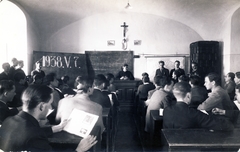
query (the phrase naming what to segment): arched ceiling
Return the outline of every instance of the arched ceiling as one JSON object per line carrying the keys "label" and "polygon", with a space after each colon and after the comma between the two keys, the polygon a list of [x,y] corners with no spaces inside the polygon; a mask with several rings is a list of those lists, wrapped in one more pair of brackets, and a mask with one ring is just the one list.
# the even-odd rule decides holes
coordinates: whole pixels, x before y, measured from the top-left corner
{"label": "arched ceiling", "polygon": [[22,7],[30,16],[38,27],[41,32],[47,33],[57,31],[67,25],[86,17],[100,13],[109,12],[121,12],[125,11],[137,13],[151,14],[171,19],[185,24],[194,29],[199,28],[206,28],[210,29],[217,25],[222,25],[226,20],[230,18],[235,11],[240,7],[240,0],[129,0],[130,4],[133,8],[126,10],[125,7],[128,2],[128,0],[48,0],[44,1],[38,0],[9,0],[15,3]]}

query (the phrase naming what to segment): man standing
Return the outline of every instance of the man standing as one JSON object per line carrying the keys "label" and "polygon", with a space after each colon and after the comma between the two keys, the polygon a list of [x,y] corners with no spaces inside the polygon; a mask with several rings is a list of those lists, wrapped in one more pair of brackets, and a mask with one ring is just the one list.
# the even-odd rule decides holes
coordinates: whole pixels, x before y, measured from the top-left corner
{"label": "man standing", "polygon": [[9,77],[11,80],[15,79],[13,78],[16,70],[16,68],[18,64],[18,60],[15,58],[13,58],[12,61],[12,65],[9,70]]}
{"label": "man standing", "polygon": [[177,82],[178,80],[178,79],[181,75],[185,75],[185,73],[184,69],[181,69],[180,66],[180,61],[176,60],[174,63],[174,70],[173,68],[170,72],[170,77],[173,78],[173,73],[175,73],[176,77]]}
{"label": "man standing", "polygon": [[164,61],[159,61],[159,69],[156,70],[155,75],[155,76],[159,76],[163,77],[164,76],[169,77],[169,70],[165,68],[164,67],[165,64]]}
{"label": "man standing", "polygon": [[42,66],[41,67],[41,62],[39,61],[38,60],[35,64],[35,68],[32,72],[31,70],[31,77],[33,78],[34,75],[38,74],[42,75],[43,79],[45,76],[45,72],[41,70]]}

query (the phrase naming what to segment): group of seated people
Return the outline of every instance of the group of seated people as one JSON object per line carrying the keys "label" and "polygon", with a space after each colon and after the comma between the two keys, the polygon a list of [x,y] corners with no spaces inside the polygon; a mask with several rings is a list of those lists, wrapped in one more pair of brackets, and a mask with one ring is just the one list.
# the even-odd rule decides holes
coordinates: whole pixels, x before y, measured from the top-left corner
{"label": "group of seated people", "polygon": [[[0,84],[0,149],[5,151],[36,150],[40,151],[45,150],[52,150],[50,144],[48,141],[48,136],[52,135],[53,133],[62,131],[65,126],[70,115],[74,108],[99,116],[95,126],[99,126],[102,134],[106,130],[102,115],[103,108],[109,108],[117,110],[119,104],[116,93],[115,94],[116,89],[111,83],[113,82],[114,76],[110,73],[106,75],[100,74],[96,75],[93,80],[85,76],[78,76],[75,80],[75,88],[70,88],[68,84],[69,76],[64,76],[57,80],[57,75],[54,73],[50,73],[46,74],[41,68],[41,63],[36,61],[36,68],[31,73],[30,81],[26,82],[26,75],[22,76],[16,71],[14,75],[14,79],[7,77],[1,79]],[[76,148],[76,151],[86,151],[97,143],[95,136],[89,136],[81,140]],[[17,104],[12,104],[14,96],[19,95],[17,102]],[[21,84],[21,89],[17,86]],[[17,88],[20,90],[18,95]],[[7,72],[5,76],[9,76]],[[48,111],[52,111],[50,115]]]}
{"label": "group of seated people", "polygon": [[[168,69],[164,68],[164,61],[159,61],[159,69],[156,70],[156,74],[154,78],[154,83],[150,82],[147,72],[142,74],[142,84],[138,87],[136,99],[138,102],[137,108],[144,106],[146,107],[140,109],[139,115],[144,115],[144,132],[149,134],[151,127],[150,110],[156,110],[163,111],[162,115],[163,119],[163,127],[157,129],[179,129],[202,128],[213,130],[220,130],[227,131],[232,130],[236,127],[239,127],[240,119],[238,116],[240,112],[236,104],[240,102],[240,86],[239,82],[240,78],[240,71],[235,74],[231,72],[226,75],[223,87],[221,87],[221,77],[219,74],[212,72],[204,76],[200,73],[196,63],[192,63],[192,72],[186,76],[183,71],[182,74],[177,75],[177,80],[174,75],[171,76]],[[179,60],[174,63],[179,65]],[[234,79],[236,74],[237,79]]]}
{"label": "group of seated people", "polygon": [[[51,148],[47,137],[52,134],[63,130],[71,113],[74,108],[100,116],[96,124],[101,127],[101,134],[105,129],[105,125],[102,118],[102,109],[115,107],[114,112],[119,105],[116,93],[116,88],[113,83],[114,79],[114,75],[109,73],[108,75],[99,74],[95,76],[94,80],[84,76],[78,76],[75,80],[75,88],[72,88],[68,85],[69,77],[65,75],[58,79],[56,73],[50,73],[46,74],[41,68],[41,62],[36,62],[36,68],[32,71],[28,81],[24,72],[20,70],[23,66],[23,62],[13,58],[13,65],[11,68],[9,63],[4,63],[3,66],[4,71],[0,75],[0,149],[6,151],[33,150],[50,150]],[[143,104],[147,107],[144,114],[145,120],[145,132],[149,132],[150,126],[150,110],[156,110],[163,109],[163,128],[187,129],[190,128],[205,128],[215,130],[231,130],[235,127],[239,127],[240,121],[238,120],[239,110],[233,101],[236,100],[240,103],[240,72],[236,72],[237,81],[235,82],[235,74],[231,72],[226,75],[224,87],[220,87],[221,81],[220,75],[214,73],[210,73],[203,77],[195,62],[192,65],[192,70],[189,75],[185,75],[185,71],[179,67],[180,62],[175,60],[175,68],[170,71],[164,67],[164,61],[160,61],[154,79],[154,83],[150,82],[149,74],[145,73],[142,74],[142,82],[138,87],[136,95],[139,104]],[[78,151],[86,151],[97,143],[95,136],[88,136],[80,141],[76,149]],[[124,65],[123,71],[120,71],[116,79],[123,80],[134,80],[132,73],[127,70],[128,65]],[[48,115],[49,110],[54,111]],[[16,68],[18,64],[20,68]]]}

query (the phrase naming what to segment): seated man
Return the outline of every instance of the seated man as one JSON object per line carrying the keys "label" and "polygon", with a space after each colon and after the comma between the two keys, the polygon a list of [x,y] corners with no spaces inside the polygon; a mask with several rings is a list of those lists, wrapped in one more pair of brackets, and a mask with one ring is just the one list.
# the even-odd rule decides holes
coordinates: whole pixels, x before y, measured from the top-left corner
{"label": "seated man", "polygon": [[210,73],[205,77],[205,81],[204,86],[205,86],[207,90],[211,90],[211,93],[208,94],[208,98],[202,103],[199,105],[197,109],[200,110],[206,110],[208,113],[210,110],[210,113],[213,108],[218,108],[226,110],[231,110],[234,108],[234,104],[233,103],[230,99],[229,95],[228,94],[220,85],[221,80],[219,75],[215,73]]}
{"label": "seated man", "polygon": [[155,91],[150,99],[149,104],[147,108],[146,119],[145,131],[148,132],[149,132],[150,120],[150,111],[153,110],[159,110],[160,108],[163,109],[168,106],[170,106],[176,104],[176,100],[172,93],[172,89],[174,84],[173,80],[168,77],[162,77],[160,81],[161,81],[161,85],[165,86],[164,87],[160,89]]}
{"label": "seated man", "polygon": [[[223,115],[228,117],[229,118],[233,121],[234,125],[236,128],[240,128],[240,110],[239,112],[240,108],[239,110],[240,107],[237,108],[239,109],[233,110],[225,110],[217,108],[215,108],[212,110],[212,114],[213,113],[217,115]],[[238,84],[235,89],[236,97],[236,101],[234,101],[235,103],[239,105],[240,103],[240,84]]]}
{"label": "seated man", "polygon": [[208,93],[205,87],[201,86],[201,79],[200,77],[196,75],[192,75],[191,77],[190,75],[190,79],[189,83],[191,86],[191,101],[189,105],[189,106],[193,108],[197,108],[199,105],[200,104],[206,100],[208,96]]}
{"label": "seated man", "polygon": [[26,77],[24,73],[20,72],[16,72],[13,77],[14,80],[15,90],[16,95],[14,97],[12,102],[9,102],[7,103],[9,107],[18,107],[22,106],[21,96],[23,91],[28,87],[24,84],[26,84]]}
{"label": "seated man", "polygon": [[236,75],[232,72],[229,72],[225,77],[225,83],[224,88],[227,92],[232,102],[234,100],[235,94],[235,88],[236,84],[234,80],[235,76]]}
{"label": "seated man", "polygon": [[97,122],[96,125],[101,127],[102,132],[104,131],[104,127],[102,117],[102,109],[101,105],[90,100],[89,95],[92,94],[92,81],[85,77],[78,76],[75,81],[77,86],[77,92],[75,96],[73,97],[67,97],[60,100],[56,116],[56,121],[58,122],[61,120],[68,119],[71,113],[74,108],[93,114],[98,115],[99,117]]}
{"label": "seated man", "polygon": [[203,128],[215,130],[232,130],[234,129],[233,125],[229,120],[222,118],[213,117],[193,108],[191,108],[187,105],[190,103],[191,99],[191,87],[188,83],[184,82],[179,82],[174,85],[173,89],[173,93],[177,100],[176,104],[165,108],[163,112],[163,128],[180,129],[199,128]]}
{"label": "seated man", "polygon": [[137,95],[140,101],[146,101],[148,96],[148,91],[155,89],[155,87],[153,83],[150,83],[150,80],[148,76],[146,76],[142,78],[143,85],[142,83],[138,88],[136,95]]}
{"label": "seated man", "polygon": [[[51,107],[52,99],[52,89],[44,85],[31,85],[24,91],[22,96],[23,106],[23,110],[18,115],[11,117],[7,118],[2,125],[0,129],[0,149],[7,151],[38,151],[51,150],[51,147],[48,141],[47,136],[55,132],[61,131],[66,124],[67,121],[62,121],[59,125],[45,128],[40,128],[38,121],[43,120],[41,119],[46,119],[46,115]],[[85,151],[89,149],[92,145],[96,144],[95,138],[90,136],[88,138],[81,140],[77,147],[76,151]]]}
{"label": "seated man", "polygon": [[155,89],[148,91],[148,96],[146,101],[145,102],[146,105],[149,105],[149,102],[151,97],[155,91],[160,89],[164,87],[163,85],[162,87],[161,81],[162,77],[160,76],[156,76],[155,75],[154,80]]}
{"label": "seated man", "polygon": [[128,71],[128,64],[124,64],[122,67],[122,71],[119,71],[118,75],[117,73],[116,79],[121,80],[134,80],[135,79],[132,73],[133,72]]}
{"label": "seated man", "polygon": [[18,113],[18,110],[15,108],[10,109],[7,104],[7,102],[11,102],[13,99],[16,93],[15,92],[15,87],[14,83],[10,80],[1,80],[0,83],[0,126],[2,123],[7,117],[15,115]]}
{"label": "seated man", "polygon": [[108,95],[102,93],[102,91],[104,87],[106,81],[106,77],[104,75],[100,74],[99,74],[95,77],[94,82],[94,88],[93,93],[89,96],[90,100],[99,104],[103,107],[101,108],[110,108],[111,106],[111,102],[108,96]]}

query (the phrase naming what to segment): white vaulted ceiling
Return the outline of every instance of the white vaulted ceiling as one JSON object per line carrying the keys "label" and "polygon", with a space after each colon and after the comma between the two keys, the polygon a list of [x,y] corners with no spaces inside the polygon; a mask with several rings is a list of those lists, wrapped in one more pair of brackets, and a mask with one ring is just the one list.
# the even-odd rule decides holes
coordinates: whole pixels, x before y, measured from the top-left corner
{"label": "white vaulted ceiling", "polygon": [[[200,30],[206,28],[210,30],[215,28],[214,26],[218,25],[221,26],[226,20],[230,18],[235,11],[240,7],[240,0],[129,0],[129,4],[134,7],[128,11],[136,13],[146,14],[150,14],[159,16],[171,19],[182,23],[194,29],[198,29]],[[110,12],[118,12],[125,11],[124,8],[127,4],[128,0],[10,0],[23,8],[30,16],[38,27],[40,31],[45,33],[52,34],[62,28],[72,23],[82,19],[89,16],[101,13]]]}

